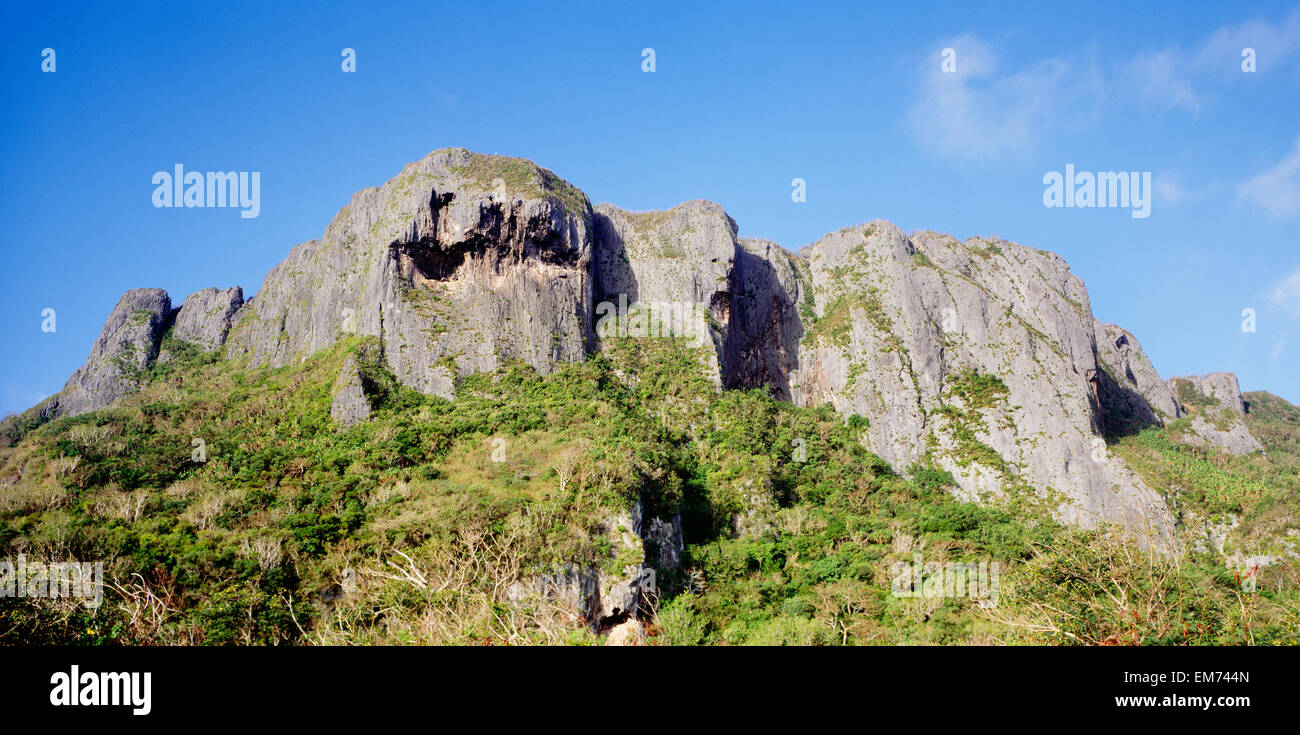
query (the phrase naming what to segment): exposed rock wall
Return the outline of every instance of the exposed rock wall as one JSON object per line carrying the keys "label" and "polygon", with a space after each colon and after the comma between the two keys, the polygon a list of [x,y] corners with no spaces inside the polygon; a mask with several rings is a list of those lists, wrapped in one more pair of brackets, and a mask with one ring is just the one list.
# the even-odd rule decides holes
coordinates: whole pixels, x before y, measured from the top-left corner
{"label": "exposed rock wall", "polygon": [[1234,373],[1219,372],[1201,376],[1188,376],[1173,378],[1168,382],[1171,391],[1177,396],[1181,411],[1192,416],[1188,432],[1183,437],[1183,441],[1194,446],[1213,447],[1235,456],[1264,450],[1245,424],[1246,404],[1240,392],[1238,381]]}
{"label": "exposed rock wall", "polygon": [[227,348],[231,357],[247,356],[258,364],[282,366],[323,349],[345,334],[380,337],[386,362],[402,382],[424,392],[452,397],[455,375],[495,369],[509,359],[520,359],[547,373],[559,363],[583,359],[590,345],[592,212],[584,194],[551,173],[521,159],[473,154],[460,148],[438,151],[409,166],[382,187],[359,191],[330,224],[321,240],[302,244],[268,274],[262,290],[240,311]]}
{"label": "exposed rock wall", "polygon": [[244,301],[242,287],[223,289],[206,288],[189,296],[176,314],[172,336],[176,339],[194,344],[206,351],[216,350],[224,345],[236,314],[243,305]]}
{"label": "exposed rock wall", "polygon": [[1102,371],[1099,375],[1099,392],[1102,405],[1103,420],[1107,433],[1113,435],[1125,435],[1149,426],[1159,426],[1183,414],[1170,388],[1160,377],[1134,335],[1123,327],[1095,322],[1098,364]]}
{"label": "exposed rock wall", "polygon": [[[131,291],[114,310],[85,367],[76,372],[63,392],[32,410],[45,419],[105,406],[133,389],[131,373],[155,359],[162,334],[175,321],[174,337],[262,366],[289,366],[349,335],[377,337],[380,358],[405,386],[452,398],[456,377],[521,360],[544,373],[601,349],[596,329],[609,306],[670,305],[653,320],[684,316],[686,332],[713,347],[708,366],[720,387],[768,387],[776,396],[804,405],[832,404],[841,414],[866,418],[864,442],[902,472],[915,463],[932,463],[954,473],[962,496],[973,500],[1027,490],[1047,500],[1065,522],[1086,526],[1109,521],[1127,525],[1153,544],[1165,543],[1173,523],[1165,503],[1108,451],[1102,437],[1175,420],[1187,410],[1178,390],[1192,390],[1239,419],[1244,409],[1235,378],[1221,374],[1165,385],[1130,332],[1094,320],[1085,287],[1060,256],[998,240],[958,240],[928,230],[907,235],[883,220],[834,232],[795,255],[768,241],[737,237],[737,224],[718,204],[696,200],[659,212],[628,212],[606,204],[593,209],[582,191],[529,161],[445,148],[409,165],[391,182],[357,192],[318,239],[296,246],[247,303],[239,289],[200,291],[174,313],[165,291]],[[342,426],[364,417],[364,389],[350,372],[337,385],[334,415]],[[1252,439],[1230,426],[1215,429],[1229,437],[1220,441],[1201,425],[1217,426],[1203,405],[1194,435],[1220,446],[1250,449]]]}
{"label": "exposed rock wall", "polygon": [[1059,256],[1006,242],[973,239],[963,242],[929,231],[907,236],[888,222],[879,221],[830,234],[805,250],[811,269],[817,315],[803,336],[795,401],[810,405],[829,402],[845,415],[856,414],[869,419],[866,439],[872,449],[901,470],[917,462],[937,464],[955,474],[965,497],[976,500],[1021,486],[1050,499],[1063,521],[1087,527],[1104,521],[1125,525],[1155,544],[1167,543],[1174,522],[1162,499],[1106,450],[1102,430],[1093,320],[1085,287]]}
{"label": "exposed rock wall", "polygon": [[[731,282],[737,251],[736,224],[716,203],[694,200],[665,211],[628,212],[605,203],[595,208],[596,245],[593,271],[597,332],[605,332],[619,323],[604,319],[611,309],[619,316],[641,309],[656,334],[687,338],[697,344],[714,348],[707,369],[717,383],[722,385],[723,345],[731,318]],[[632,322],[633,332],[640,322]]]}
{"label": "exposed rock wall", "polygon": [[51,411],[51,417],[72,416],[103,408],[137,389],[133,373],[149,366],[157,356],[162,336],[169,324],[172,314],[171,301],[166,291],[159,289],[134,289],[123,295],[109,316],[100,335],[94,344],[86,364],[73,373],[64,388],[54,399],[56,407]]}

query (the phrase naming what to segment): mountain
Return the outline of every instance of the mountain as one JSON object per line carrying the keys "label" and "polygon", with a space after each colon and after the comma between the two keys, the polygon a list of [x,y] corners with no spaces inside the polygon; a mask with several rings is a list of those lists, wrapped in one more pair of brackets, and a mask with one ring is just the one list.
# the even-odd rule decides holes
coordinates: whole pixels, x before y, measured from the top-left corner
{"label": "mountain", "polygon": [[[694,200],[665,211],[633,212],[590,202],[580,189],[527,160],[443,149],[407,166],[391,182],[356,193],[318,239],[296,246],[249,300],[238,287],[194,293],[177,309],[162,289],[130,290],[114,308],[89,356],[60,393],[0,425],[0,497],[21,487],[60,506],[58,487],[133,489],[145,498],[216,470],[200,465],[121,476],[125,447],[108,456],[65,434],[114,424],[113,410],[145,411],[146,435],[239,432],[218,411],[221,396],[186,392],[224,386],[230,411],[244,410],[262,386],[274,384],[296,397],[263,406],[255,422],[290,422],[294,429],[256,439],[283,445],[351,436],[395,463],[357,479],[342,464],[327,483],[352,482],[367,493],[420,481],[405,474],[419,466],[432,483],[460,460],[458,487],[533,486],[538,468],[521,468],[513,481],[457,452],[516,421],[519,434],[565,460],[542,471],[566,493],[575,476],[605,490],[583,516],[577,550],[507,576],[499,600],[560,599],[601,632],[636,620],[647,599],[667,593],[709,595],[690,575],[705,567],[703,540],[727,538],[738,543],[801,537],[793,510],[861,484],[861,549],[883,533],[895,555],[994,526],[1137,546],[1160,558],[1206,553],[1237,563],[1289,564],[1293,550],[1295,426],[1279,418],[1296,408],[1270,396],[1268,432],[1258,439],[1254,410],[1229,372],[1163,380],[1129,331],[1094,319],[1085,286],[1059,255],[994,238],[958,239],[928,230],[907,234],[883,220],[841,229],[794,253],[766,240],[739,237],[736,222],[716,203]],[[638,427],[623,450],[604,428],[580,441],[547,432],[566,415],[621,416]],[[261,459],[265,493],[299,484],[322,458],[286,452]],[[727,410],[761,414],[751,429],[766,442],[735,455]],[[982,521],[958,531],[934,531],[918,518],[936,508],[959,508]],[[333,528],[314,552],[327,553],[376,519],[343,501],[359,526]],[[21,545],[32,506],[13,501],[4,542]],[[551,417],[540,422],[474,413],[505,401]],[[49,462],[87,462],[38,481],[26,464],[39,454]],[[431,440],[430,410],[465,418]],[[811,443],[836,460],[791,470]],[[428,584],[409,556],[385,572]],[[216,456],[252,458],[257,451],[208,440]],[[1250,468],[1246,486],[1220,477],[1227,463]],[[557,388],[568,397],[557,405],[528,402]],[[223,481],[252,479],[224,458]],[[266,498],[243,511],[263,516],[276,505]],[[324,425],[292,417],[327,411]],[[372,552],[401,549],[371,537]],[[890,492],[911,498],[890,511]],[[413,454],[392,456],[392,446],[406,443]],[[1035,558],[1026,539],[1014,554]]]}

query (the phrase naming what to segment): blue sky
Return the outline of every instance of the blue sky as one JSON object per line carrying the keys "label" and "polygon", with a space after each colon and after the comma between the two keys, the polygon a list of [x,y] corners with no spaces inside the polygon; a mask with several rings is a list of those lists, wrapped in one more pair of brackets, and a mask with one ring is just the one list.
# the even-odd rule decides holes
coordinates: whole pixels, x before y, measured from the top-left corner
{"label": "blue sky", "polygon": [[[739,222],[742,234],[767,237],[795,250],[840,227],[884,217],[904,228],[993,236],[1061,253],[1088,286],[1097,317],[1132,329],[1164,377],[1230,369],[1248,390],[1266,389],[1300,403],[1300,12],[1295,3],[958,4],[879,8],[860,3],[697,3],[487,3],[135,4],[126,9],[58,2],[7,10],[0,28],[0,161],[7,179],[0,201],[4,253],[0,313],[0,413],[21,410],[59,389],[88,352],[116,298],[131,287],[165,287],[177,303],[200,287],[242,285],[249,296],[294,244],[317,237],[354,190],[382,183],[431,150],[451,146],[531,158],[583,188],[594,199],[633,209],[664,208],[695,197],[716,200]],[[1087,171],[1151,171],[1156,192],[1149,218],[1135,219],[1126,208],[1050,209],[1043,206],[1043,176],[1068,164]],[[261,216],[244,220],[236,209],[155,209],[151,177],[178,162],[193,171],[261,171]],[[807,181],[807,202],[791,202],[791,180]],[[342,73],[340,53],[355,48],[357,72]],[[57,310],[57,332],[41,331],[44,308]],[[55,49],[56,72],[41,72],[44,48]],[[1245,47],[1256,51],[1256,72],[1241,71]],[[655,73],[641,71],[644,48],[655,49]],[[1245,308],[1256,309],[1256,332],[1241,330]],[[944,48],[955,50],[956,72],[941,71]]]}

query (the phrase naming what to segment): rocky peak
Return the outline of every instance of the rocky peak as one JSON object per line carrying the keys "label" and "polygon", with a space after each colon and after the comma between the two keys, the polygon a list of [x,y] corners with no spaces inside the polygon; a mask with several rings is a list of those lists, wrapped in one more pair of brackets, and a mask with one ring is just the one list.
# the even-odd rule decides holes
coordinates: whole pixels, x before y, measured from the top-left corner
{"label": "rocky peak", "polygon": [[1119,326],[1095,321],[1099,375],[1099,392],[1107,435],[1127,435],[1147,426],[1157,426],[1182,416],[1182,411],[1169,386],[1162,380],[1136,338],[1131,332]]}
{"label": "rocky peak", "polygon": [[150,365],[156,359],[163,333],[170,324],[172,314],[171,301],[166,291],[159,289],[132,289],[122,296],[110,314],[84,366],[75,371],[57,398],[57,407],[50,416],[72,416],[106,407],[121,397],[134,391],[137,387],[134,375]]}
{"label": "rocky peak", "polygon": [[359,191],[328,226],[321,240],[301,244],[268,275],[261,291],[238,316],[228,344],[228,355],[278,367],[304,358],[346,334],[379,337],[385,361],[402,382],[426,393],[453,396],[455,375],[494,369],[508,359],[520,359],[546,373],[562,362],[583,359],[590,342],[592,212],[584,194],[549,171],[522,159],[475,154],[463,149],[443,149],[405,167],[400,175],[380,187]]}
{"label": "rocky peak", "polygon": [[[901,471],[920,464],[948,469],[957,479],[960,496],[976,500],[1022,492],[1052,503],[1062,521],[1088,527],[1105,521],[1125,525],[1152,545],[1166,544],[1173,521],[1165,502],[1109,451],[1103,438],[1181,417],[1190,399],[1208,426],[1210,405],[1240,419],[1244,410],[1235,376],[1218,374],[1164,384],[1131,332],[1094,320],[1086,288],[1059,255],[994,238],[959,239],[929,230],[907,234],[885,220],[840,229],[794,254],[769,241],[739,237],[736,223],[718,204],[697,199],[660,212],[629,212],[605,203],[593,208],[580,189],[529,161],[452,148],[432,152],[383,185],[358,191],[318,239],[300,244],[268,274],[260,291],[245,303],[239,288],[196,292],[174,315],[165,291],[131,291],[114,310],[88,361],[60,395],[33,410],[46,417],[102,408],[132,389],[130,374],[155,359],[163,332],[175,321],[174,337],[254,364],[278,367],[297,362],[347,336],[374,336],[375,357],[408,387],[451,398],[457,376],[492,370],[517,359],[544,373],[602,348],[595,328],[608,309],[645,305],[660,318],[676,314],[708,350],[708,366],[720,387],[763,388],[801,405],[831,404],[848,420],[859,417],[863,443]],[[342,426],[368,414],[361,376],[351,364],[335,384],[333,414]],[[1224,446],[1249,447],[1243,425]]]}
{"label": "rocky peak", "polygon": [[1085,287],[1058,256],[995,239],[972,238],[964,242],[927,230],[907,236],[888,222],[877,221],[830,234],[807,249],[816,315],[807,321],[799,356],[797,401],[808,404],[831,403],[843,414],[864,416],[868,424],[864,437],[871,449],[900,468],[930,463],[953,472],[965,497],[977,499],[1030,489],[1043,495],[1048,487],[1064,496],[1056,512],[1064,521],[1087,527],[1106,521],[1127,526],[1154,544],[1166,543],[1174,521],[1162,500],[1104,448],[1093,320]]}
{"label": "rocky peak", "polygon": [[244,301],[242,288],[237,287],[220,290],[210,287],[190,295],[176,314],[172,335],[176,339],[194,344],[204,351],[216,350],[224,345],[236,314],[243,305]]}

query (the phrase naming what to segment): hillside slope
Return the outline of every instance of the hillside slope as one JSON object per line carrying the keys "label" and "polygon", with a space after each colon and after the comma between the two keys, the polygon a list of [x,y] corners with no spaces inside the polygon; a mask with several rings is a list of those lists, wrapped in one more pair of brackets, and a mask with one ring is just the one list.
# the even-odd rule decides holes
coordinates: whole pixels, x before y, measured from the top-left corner
{"label": "hillside slope", "polygon": [[[359,191],[317,240],[298,246],[247,302],[239,288],[199,291],[176,310],[161,289],[129,291],[113,311],[86,364],[58,395],[0,425],[0,547],[9,555],[108,559],[116,603],[93,613],[29,601],[0,601],[0,639],[205,642],[593,642],[612,631],[667,642],[1257,642],[1294,632],[1298,409],[1267,394],[1242,397],[1230,373],[1163,381],[1130,332],[1093,319],[1085,287],[1059,256],[998,240],[903,232],[883,220],[834,232],[796,255],[771,242],[738,237],[736,223],[715,203],[698,201],[642,214],[590,203],[579,189],[530,162],[446,148],[410,165],[385,186]],[[954,598],[920,601],[891,595],[891,570],[919,555],[939,562],[997,561],[1008,570],[996,608]],[[1243,572],[1273,584],[1242,599]],[[1195,610],[1169,608],[1171,593],[1196,600]],[[1126,585],[1121,605],[1109,584]]]}

